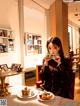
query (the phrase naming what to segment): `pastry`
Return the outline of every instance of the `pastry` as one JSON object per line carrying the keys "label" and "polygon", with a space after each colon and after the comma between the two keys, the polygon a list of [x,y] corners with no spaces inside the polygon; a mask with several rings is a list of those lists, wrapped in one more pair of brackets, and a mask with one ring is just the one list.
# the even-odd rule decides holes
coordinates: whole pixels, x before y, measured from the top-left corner
{"label": "pastry", "polygon": [[51,93],[44,93],[40,95],[39,95],[42,100],[50,100],[52,96],[52,95],[49,94]]}
{"label": "pastry", "polygon": [[23,89],[22,92],[23,97],[24,96],[29,95],[30,91],[30,89],[27,89],[27,87]]}

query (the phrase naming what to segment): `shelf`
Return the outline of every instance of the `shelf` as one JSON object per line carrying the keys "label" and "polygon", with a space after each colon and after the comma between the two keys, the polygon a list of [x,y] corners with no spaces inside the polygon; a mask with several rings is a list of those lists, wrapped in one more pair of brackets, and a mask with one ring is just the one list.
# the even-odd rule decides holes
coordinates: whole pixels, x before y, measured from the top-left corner
{"label": "shelf", "polygon": [[14,51],[14,41],[15,39],[13,37],[14,35],[12,30],[10,29],[4,28],[0,28],[0,53],[4,53],[10,51]]}
{"label": "shelf", "polygon": [[6,39],[7,38],[8,40],[8,37],[0,36],[0,38]]}
{"label": "shelf", "polygon": [[4,30],[11,31],[13,30],[10,28],[1,27],[0,30]]}

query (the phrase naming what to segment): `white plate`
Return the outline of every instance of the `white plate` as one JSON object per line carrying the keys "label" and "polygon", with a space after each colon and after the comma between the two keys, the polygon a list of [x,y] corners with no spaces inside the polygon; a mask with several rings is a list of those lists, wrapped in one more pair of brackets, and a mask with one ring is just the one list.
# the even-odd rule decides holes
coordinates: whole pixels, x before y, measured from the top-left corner
{"label": "white plate", "polygon": [[18,92],[17,97],[24,100],[29,99],[30,99],[36,96],[36,93],[35,92],[31,90],[29,95],[23,96],[21,91],[19,94]]}
{"label": "white plate", "polygon": [[[48,101],[53,100],[55,96],[54,95],[53,93],[49,92],[41,92],[37,97],[39,101]],[[41,96],[45,93],[46,93],[51,96],[50,99],[42,99]]]}

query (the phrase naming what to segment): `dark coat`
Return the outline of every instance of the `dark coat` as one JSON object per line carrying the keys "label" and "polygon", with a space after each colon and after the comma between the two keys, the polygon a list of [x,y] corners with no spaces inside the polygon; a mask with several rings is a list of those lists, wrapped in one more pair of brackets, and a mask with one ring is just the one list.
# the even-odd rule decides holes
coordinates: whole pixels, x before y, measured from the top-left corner
{"label": "dark coat", "polygon": [[[44,84],[44,89],[48,90],[46,91],[51,91],[52,92],[56,95],[61,96],[67,98],[72,98],[72,94],[70,93],[71,91],[71,86],[73,79],[72,65],[70,59],[64,58],[61,62],[61,64],[59,65],[55,64],[57,63],[52,60],[49,61],[47,66],[46,67],[43,63],[42,71],[41,69],[40,74],[42,80]],[[49,67],[50,65],[54,67],[53,71],[52,69],[51,71]]]}

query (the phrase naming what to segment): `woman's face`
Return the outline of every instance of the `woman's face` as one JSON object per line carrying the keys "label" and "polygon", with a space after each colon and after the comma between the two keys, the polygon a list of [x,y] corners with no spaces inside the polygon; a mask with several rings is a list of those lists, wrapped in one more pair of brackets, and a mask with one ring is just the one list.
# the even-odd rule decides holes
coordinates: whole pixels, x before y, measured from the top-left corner
{"label": "woman's face", "polygon": [[59,48],[56,44],[49,43],[48,46],[48,50],[51,56],[52,55],[57,55],[59,50],[60,50],[60,46]]}

